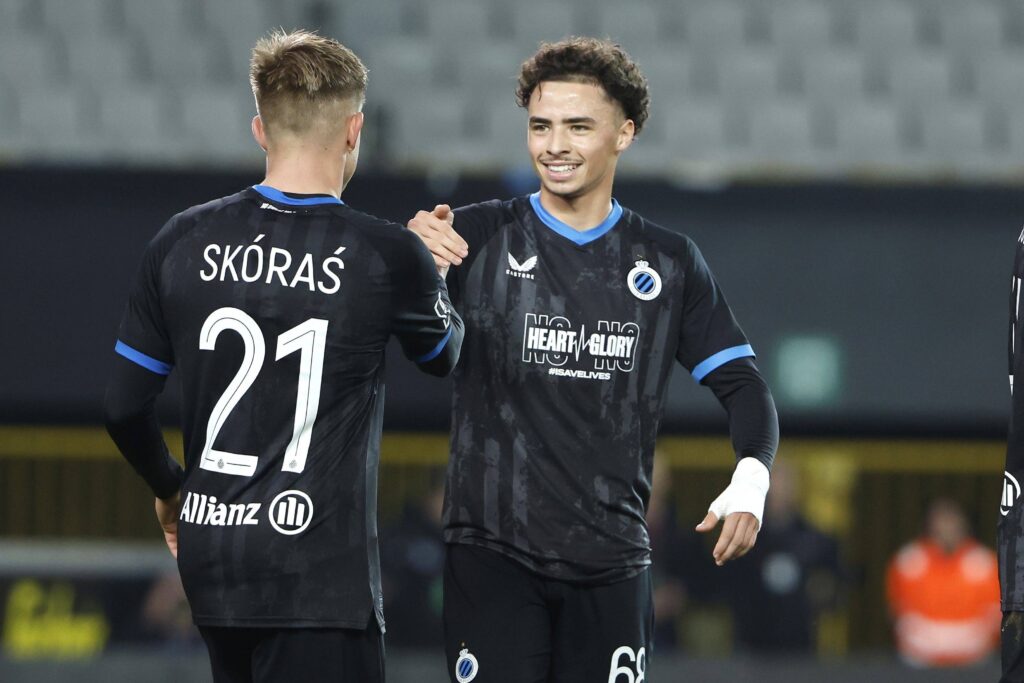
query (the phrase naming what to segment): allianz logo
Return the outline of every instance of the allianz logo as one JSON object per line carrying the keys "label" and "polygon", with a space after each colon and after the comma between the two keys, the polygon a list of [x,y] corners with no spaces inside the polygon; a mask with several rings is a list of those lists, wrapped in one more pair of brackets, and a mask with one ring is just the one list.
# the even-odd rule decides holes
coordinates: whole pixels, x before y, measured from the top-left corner
{"label": "allianz logo", "polygon": [[[262,517],[260,513],[265,504],[259,502],[241,503],[221,503],[216,497],[189,491],[187,494],[179,516],[180,521],[198,525],[215,526],[258,526]],[[277,495],[267,507],[265,518],[274,530],[284,535],[298,535],[307,529],[313,517],[313,503],[306,493],[296,490],[288,490]]]}

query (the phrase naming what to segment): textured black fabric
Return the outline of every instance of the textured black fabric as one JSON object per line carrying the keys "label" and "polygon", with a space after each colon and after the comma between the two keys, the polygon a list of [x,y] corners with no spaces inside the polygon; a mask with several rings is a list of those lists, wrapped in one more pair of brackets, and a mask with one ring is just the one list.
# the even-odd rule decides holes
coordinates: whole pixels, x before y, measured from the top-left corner
{"label": "textured black fabric", "polygon": [[1002,673],[999,683],[1024,683],[1024,611],[1003,612],[1001,632],[1001,657]]}
{"label": "textured black fabric", "polygon": [[307,683],[384,683],[384,647],[381,633],[373,623],[367,629],[276,629],[199,627],[209,653],[214,683],[282,683],[288,681]]}
{"label": "textured black fabric", "polygon": [[[608,584],[590,585],[542,577],[500,553],[467,545],[449,544],[444,574],[445,602],[444,613],[446,653],[450,680],[461,683],[457,673],[469,673],[474,669],[473,683],[589,683],[596,681],[645,680],[653,630],[652,588],[649,569],[631,578]],[[613,673],[627,668],[631,674]]]}
{"label": "textured black fabric", "polygon": [[[535,571],[554,578],[600,583],[622,580],[641,572],[651,561],[645,514],[650,492],[654,447],[671,373],[677,361],[700,379],[730,359],[753,354],[701,252],[689,238],[652,224],[626,208],[612,228],[580,244],[574,231],[560,232],[543,220],[528,198],[474,205],[456,210],[454,226],[469,244],[469,257],[447,275],[454,302],[466,322],[466,342],[454,378],[451,448],[444,519],[446,541],[487,547],[510,556]],[[745,391],[740,391],[737,404],[746,404]]]}
{"label": "textured black fabric", "polygon": [[[377,473],[384,391],[384,350],[391,334],[398,337],[406,354],[431,374],[444,374],[456,363],[463,331],[428,251],[410,230],[372,217],[325,197],[291,197],[249,189],[175,215],[148,246],[119,330],[118,352],[154,373],[179,372],[183,389],[183,431],[186,461],[179,526],[179,568],[196,623],[211,626],[309,627],[363,628],[374,611],[382,624],[376,519]],[[165,455],[154,446],[149,457],[154,463]]]}
{"label": "textured black fabric", "polygon": [[167,450],[155,412],[155,400],[164,387],[165,377],[152,372],[122,357],[118,357],[114,361],[104,400],[105,423],[108,432],[120,451],[136,471],[146,482],[158,498],[169,499],[180,489],[184,471]]}
{"label": "textured black fabric", "polygon": [[1009,367],[1009,383],[1011,391],[1011,408],[1004,478],[1001,495],[997,528],[997,549],[1001,589],[1001,604],[1004,611],[1024,612],[1024,514],[1020,505],[1021,484],[1024,480],[1024,388],[1024,355],[1021,351],[1021,345],[1024,341],[1024,317],[1020,315],[1021,284],[1024,277],[1024,231],[1017,240],[1010,294],[1008,351]]}
{"label": "textured black fabric", "polygon": [[770,469],[778,447],[779,437],[778,417],[771,392],[752,359],[748,357],[728,362],[709,374],[703,381],[713,392],[727,412],[729,420],[729,431],[736,458],[755,457]]}

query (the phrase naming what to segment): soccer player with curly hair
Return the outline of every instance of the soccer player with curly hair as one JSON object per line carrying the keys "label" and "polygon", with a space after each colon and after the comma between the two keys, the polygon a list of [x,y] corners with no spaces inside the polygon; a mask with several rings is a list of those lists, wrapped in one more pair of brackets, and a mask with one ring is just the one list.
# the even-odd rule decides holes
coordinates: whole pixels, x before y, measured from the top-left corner
{"label": "soccer player with curly hair", "polygon": [[711,389],[727,411],[737,462],[731,484],[713,503],[697,530],[708,532],[724,522],[713,556],[719,565],[745,554],[755,543],[778,439],[777,417],[771,395],[753,360],[754,353],[697,246],[681,233],[658,226],[620,204],[611,196],[617,162],[647,121],[650,100],[647,83],[635,62],[617,44],[590,38],[573,38],[542,47],[521,66],[516,97],[527,113],[527,144],[541,189],[529,196],[419,213],[408,224],[427,244],[467,325],[463,355],[455,371],[451,440],[444,518],[447,553],[444,581],[445,638],[450,678],[457,683],[631,682],[644,681],[652,636],[651,551],[645,518],[650,492],[655,441],[674,361]]}

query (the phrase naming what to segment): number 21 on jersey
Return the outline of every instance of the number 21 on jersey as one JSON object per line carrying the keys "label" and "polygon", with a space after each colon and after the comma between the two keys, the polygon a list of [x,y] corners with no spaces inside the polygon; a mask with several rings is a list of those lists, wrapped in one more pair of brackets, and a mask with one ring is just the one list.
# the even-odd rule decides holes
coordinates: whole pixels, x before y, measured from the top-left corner
{"label": "number 21 on jersey", "polygon": [[[242,338],[244,349],[243,360],[237,372],[214,406],[207,426],[205,443],[200,460],[200,468],[216,472],[240,476],[253,476],[258,462],[258,456],[216,450],[214,444],[229,415],[255,381],[263,365],[266,353],[263,334],[255,320],[243,311],[230,307],[216,309],[205,321],[200,334],[200,350],[213,350],[222,331],[231,330]],[[275,360],[279,360],[295,352],[300,351],[300,363],[293,435],[286,449],[282,471],[303,472],[310,445],[311,433],[318,412],[325,351],[328,320],[311,318],[278,336]]]}

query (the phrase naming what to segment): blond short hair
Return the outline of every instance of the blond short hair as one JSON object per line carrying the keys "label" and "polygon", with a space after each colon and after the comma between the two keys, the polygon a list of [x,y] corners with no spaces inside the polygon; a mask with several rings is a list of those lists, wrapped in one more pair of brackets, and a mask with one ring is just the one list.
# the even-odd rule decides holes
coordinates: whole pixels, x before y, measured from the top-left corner
{"label": "blond short hair", "polygon": [[352,102],[357,109],[362,106],[367,84],[367,69],[355,53],[336,41],[305,30],[291,31],[276,30],[257,42],[253,49],[250,64],[250,82],[258,110],[268,134],[287,132],[300,135],[326,123],[339,123],[339,108]]}

